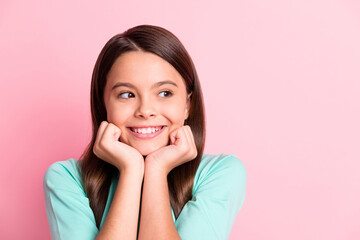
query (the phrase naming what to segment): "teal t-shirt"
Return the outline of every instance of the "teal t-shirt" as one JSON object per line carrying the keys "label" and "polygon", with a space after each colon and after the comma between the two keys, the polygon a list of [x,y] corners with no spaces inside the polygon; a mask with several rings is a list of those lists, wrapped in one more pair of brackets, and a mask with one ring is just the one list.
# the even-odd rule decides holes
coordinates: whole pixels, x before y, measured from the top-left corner
{"label": "teal t-shirt", "polygon": [[[211,155],[203,154],[202,159],[195,175],[193,187],[193,196],[191,200],[186,203],[176,220],[172,209],[171,208],[174,224],[182,240],[221,239],[227,239],[231,231],[236,216],[243,204],[245,196],[245,189],[247,176],[245,168],[242,162],[234,155]],[[44,177],[44,190],[47,215],[51,233],[52,239],[81,240],[95,239],[99,230],[96,226],[95,218],[89,204],[89,200],[82,185],[80,171],[77,160],[73,159],[54,163],[47,170]],[[113,198],[117,184],[118,179],[115,179],[111,185],[107,202],[103,216],[100,228],[104,222]]]}

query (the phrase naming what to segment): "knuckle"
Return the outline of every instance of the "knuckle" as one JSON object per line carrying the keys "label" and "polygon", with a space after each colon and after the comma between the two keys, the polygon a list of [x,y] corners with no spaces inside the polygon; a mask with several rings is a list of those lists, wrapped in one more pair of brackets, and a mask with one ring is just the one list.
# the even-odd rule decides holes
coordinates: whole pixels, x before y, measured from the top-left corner
{"label": "knuckle", "polygon": [[198,149],[194,148],[192,150],[192,156],[195,157],[196,157],[198,153],[197,154],[197,150]]}
{"label": "knuckle", "polygon": [[101,149],[105,149],[106,147],[106,145],[104,141],[100,141],[98,144],[98,148]]}
{"label": "knuckle", "polygon": [[94,145],[93,150],[93,152],[97,157],[99,153],[99,151],[96,145]]}
{"label": "knuckle", "polygon": [[94,144],[93,149],[94,150],[98,148],[98,139],[96,139]]}

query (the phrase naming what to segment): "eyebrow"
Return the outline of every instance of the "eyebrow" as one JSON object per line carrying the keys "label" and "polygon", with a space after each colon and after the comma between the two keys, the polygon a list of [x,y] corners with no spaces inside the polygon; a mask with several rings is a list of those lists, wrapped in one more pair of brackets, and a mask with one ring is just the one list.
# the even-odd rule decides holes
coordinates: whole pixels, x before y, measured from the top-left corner
{"label": "eyebrow", "polygon": [[178,87],[176,83],[170,80],[164,80],[166,81],[162,81],[155,83],[152,87],[152,88],[159,87],[163,85],[164,85],[168,84],[173,85],[176,87]]}
{"label": "eyebrow", "polygon": [[[154,84],[153,84],[152,88],[160,87],[160,86],[168,84],[173,85],[176,87],[178,87],[176,83],[170,80],[165,80],[163,81],[157,82]],[[136,89],[136,88],[133,84],[126,82],[117,82],[112,88],[113,91],[114,89],[122,86],[131,88]]]}
{"label": "eyebrow", "polygon": [[132,84],[131,83],[117,82],[112,88],[113,91],[114,89],[122,86],[131,88],[135,89],[136,87]]}

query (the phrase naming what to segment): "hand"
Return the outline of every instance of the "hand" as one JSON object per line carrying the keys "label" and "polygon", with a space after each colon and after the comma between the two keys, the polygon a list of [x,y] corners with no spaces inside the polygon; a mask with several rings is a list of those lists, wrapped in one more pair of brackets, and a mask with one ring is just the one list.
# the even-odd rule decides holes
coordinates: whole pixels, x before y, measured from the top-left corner
{"label": "hand", "polygon": [[170,133],[170,144],[155,151],[151,153],[146,157],[145,162],[146,165],[150,164],[153,167],[158,167],[162,171],[163,171],[167,174],[176,167],[194,159],[197,155],[197,151],[193,135],[190,126],[183,126]]}
{"label": "hand", "polygon": [[143,172],[144,166],[144,160],[142,155],[134,148],[130,146],[119,141],[121,130],[114,124],[103,121],[100,125],[97,134],[96,140],[94,144],[93,151],[96,156],[118,168],[119,171],[127,169],[131,169],[140,168]]}

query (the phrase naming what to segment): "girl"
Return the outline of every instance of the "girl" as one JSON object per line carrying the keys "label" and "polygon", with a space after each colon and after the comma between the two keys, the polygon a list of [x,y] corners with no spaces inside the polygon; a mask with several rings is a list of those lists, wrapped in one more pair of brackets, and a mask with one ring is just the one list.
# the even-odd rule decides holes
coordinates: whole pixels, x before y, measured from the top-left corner
{"label": "girl", "polygon": [[91,86],[91,107],[93,131],[91,142],[79,161],[72,159],[52,164],[46,172],[44,179],[44,189],[47,215],[53,239],[205,239],[227,239],[236,216],[243,203],[245,194],[246,172],[242,163],[233,155],[203,155],[205,136],[205,124],[202,94],[197,74],[191,58],[179,40],[171,33],[163,28],[147,25],[142,25],[130,29],[111,38],[102,49],[94,68]]}

